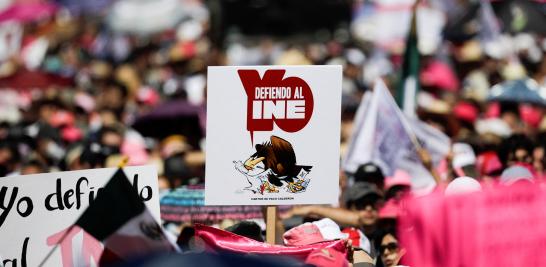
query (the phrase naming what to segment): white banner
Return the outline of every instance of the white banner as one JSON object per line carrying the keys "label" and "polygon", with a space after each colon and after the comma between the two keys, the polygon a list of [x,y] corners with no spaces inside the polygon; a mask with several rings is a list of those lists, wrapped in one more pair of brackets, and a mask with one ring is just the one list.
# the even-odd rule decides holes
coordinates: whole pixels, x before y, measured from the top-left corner
{"label": "white banner", "polygon": [[[350,173],[354,173],[359,165],[372,162],[378,165],[386,176],[392,175],[397,168],[407,171],[412,177],[412,188],[417,191],[425,191],[434,186],[434,180],[430,173],[424,168],[416,152],[410,136],[414,135],[420,143],[431,155],[434,164],[438,164],[448,152],[450,144],[447,136],[417,119],[408,119],[400,110],[383,82],[378,80],[375,85],[373,93],[369,96],[370,100],[363,100],[357,112],[354,131],[344,163],[344,169]],[[360,110],[364,110],[365,114],[360,114]]]}
{"label": "white banner", "polygon": [[337,203],[339,190],[338,184],[340,157],[340,127],[342,66],[254,66],[252,67],[208,67],[207,114],[207,145],[205,201],[207,205],[279,205],[302,204],[328,204]]}
{"label": "white banner", "polygon": [[[58,242],[68,229],[88,207],[90,200],[94,199],[116,170],[115,168],[108,168],[17,176],[0,178],[0,256],[3,260],[4,267],[38,266],[52,248]],[[44,266],[59,267],[86,266],[96,266],[103,249],[102,244],[79,228],[73,228]],[[124,167],[125,172],[139,195],[158,222],[160,217],[158,191],[157,172],[154,166]]]}

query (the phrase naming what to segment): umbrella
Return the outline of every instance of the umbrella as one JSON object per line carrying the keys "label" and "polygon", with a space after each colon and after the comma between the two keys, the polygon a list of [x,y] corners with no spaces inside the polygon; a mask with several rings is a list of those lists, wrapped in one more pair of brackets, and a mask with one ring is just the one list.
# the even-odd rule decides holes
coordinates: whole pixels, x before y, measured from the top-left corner
{"label": "umbrella", "polygon": [[504,1],[496,1],[491,3],[502,25],[503,31],[512,33],[525,32],[533,32],[541,34],[546,34],[546,13],[545,4],[537,1],[521,0],[508,0]]}
{"label": "umbrella", "polygon": [[194,105],[185,100],[172,100],[174,101],[167,102],[157,107],[149,113],[137,118],[132,127],[144,136],[162,139],[173,134],[180,134],[185,136],[191,145],[197,147],[201,139],[204,135],[204,122],[205,114],[204,107]]}
{"label": "umbrella", "polygon": [[19,22],[29,22],[41,19],[53,15],[57,9],[57,6],[51,3],[45,2],[31,2],[27,3],[17,3],[12,5],[0,13],[0,22],[12,20]]}
{"label": "umbrella", "polygon": [[473,25],[480,25],[479,16],[480,3],[468,3],[464,10],[464,11],[458,13],[449,18],[447,23],[443,31],[444,38],[451,41],[458,42],[466,41],[472,38],[478,34],[479,28]]}
{"label": "umbrella", "polygon": [[33,88],[45,89],[51,86],[59,86],[64,87],[73,85],[73,79],[61,76],[40,71],[32,71],[24,69],[20,69],[12,75],[0,79],[0,88],[9,89],[35,89]]}
{"label": "umbrella", "polygon": [[67,8],[72,14],[76,15],[89,14],[91,15],[96,14],[100,14],[104,10],[111,5],[114,0],[94,0],[90,1],[74,0],[56,0],[57,3]]}
{"label": "umbrella", "polygon": [[530,79],[522,79],[518,80],[513,80],[504,82],[496,85],[492,87],[488,99],[490,101],[510,102],[521,103],[526,103],[535,104],[539,105],[546,106],[546,96],[540,92],[540,87],[534,80]]}
{"label": "umbrella", "polygon": [[182,2],[178,0],[122,0],[115,3],[112,7],[107,18],[107,23],[114,31],[121,32],[143,35],[151,34],[174,28],[186,15]]}
{"label": "umbrella", "polygon": [[[218,223],[225,219],[240,220],[261,219],[263,216],[261,206],[204,206],[204,186],[182,186],[170,192],[160,199],[161,212],[161,218],[166,221],[183,222],[202,223],[211,224]],[[290,206],[279,206],[280,213],[289,210]]]}
{"label": "umbrella", "polygon": [[[521,32],[534,32],[544,34],[546,33],[546,12],[545,5],[537,1],[520,0],[516,1],[510,0],[504,1],[492,1],[491,4],[494,10],[495,14],[501,25],[501,31],[506,32],[514,33]],[[480,3],[468,3],[464,11],[450,18],[444,30],[444,35],[445,39],[459,42],[468,40],[474,38],[479,32],[484,30],[483,21],[480,21],[481,8]]]}

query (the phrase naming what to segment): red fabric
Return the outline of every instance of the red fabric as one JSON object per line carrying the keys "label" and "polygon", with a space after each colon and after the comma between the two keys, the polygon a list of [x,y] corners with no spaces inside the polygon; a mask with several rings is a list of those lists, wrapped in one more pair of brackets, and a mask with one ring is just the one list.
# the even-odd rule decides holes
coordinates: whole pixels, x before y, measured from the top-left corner
{"label": "red fabric", "polygon": [[72,79],[53,74],[48,73],[39,71],[32,71],[24,69],[20,69],[12,75],[4,78],[0,78],[0,88],[7,88],[23,90],[24,89],[32,89],[37,88],[42,89],[46,89],[52,86],[62,86],[60,87],[72,86],[74,82]]}
{"label": "red fabric", "polygon": [[477,166],[481,176],[487,175],[491,175],[493,173],[502,169],[502,164],[499,159],[495,151],[488,151],[481,154],[477,157]]}
{"label": "red fabric", "polygon": [[291,256],[299,259],[304,262],[310,254],[316,249],[331,248],[345,255],[347,253],[345,245],[343,240],[329,241],[302,246],[293,246],[289,247],[278,245],[271,245],[225,231],[212,227],[207,226],[200,224],[195,225],[196,236],[200,237],[205,243],[208,249],[214,251],[225,250],[238,253],[248,253],[259,254],[278,255]]}
{"label": "red fabric", "polygon": [[363,239],[362,235],[363,235],[361,231],[356,228],[352,227],[342,230],[342,232],[345,233],[349,234],[349,238],[352,242],[352,246],[355,247],[362,247],[362,246],[364,242],[362,241]]}

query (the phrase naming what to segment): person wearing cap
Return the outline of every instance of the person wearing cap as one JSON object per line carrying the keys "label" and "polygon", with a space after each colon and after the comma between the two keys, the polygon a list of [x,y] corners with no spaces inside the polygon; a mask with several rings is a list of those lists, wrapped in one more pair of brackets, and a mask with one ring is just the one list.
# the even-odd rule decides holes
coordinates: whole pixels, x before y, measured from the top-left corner
{"label": "person wearing cap", "polygon": [[471,177],[478,177],[478,171],[476,167],[476,163],[477,159],[473,149],[469,144],[463,143],[454,143],[452,146],[452,166],[454,174],[454,177],[470,176]]}
{"label": "person wearing cap", "polygon": [[533,183],[534,181],[534,176],[528,168],[524,166],[517,165],[508,168],[503,171],[499,179],[499,183],[502,185],[508,186],[516,184],[527,183]]}
{"label": "person wearing cap", "polygon": [[392,198],[396,199],[400,199],[411,191],[411,178],[409,174],[405,171],[400,169],[397,169],[392,176],[385,179],[385,189],[384,187],[385,195],[385,202]]}
{"label": "person wearing cap", "polygon": [[363,228],[365,234],[369,235],[375,230],[378,218],[378,212],[383,201],[383,193],[379,190],[375,184],[364,182],[357,182],[347,190],[345,197],[345,204],[348,209],[359,214],[359,226]]}
{"label": "person wearing cap", "polygon": [[450,182],[443,193],[447,196],[466,194],[475,192],[479,192],[483,189],[479,182],[472,178],[471,177],[463,176],[464,177],[459,177]]}
{"label": "person wearing cap", "polygon": [[384,187],[385,181],[385,177],[381,169],[376,164],[372,163],[366,163],[359,166],[354,174],[351,176],[352,182],[356,183],[357,182],[366,182],[370,183],[375,184],[380,191],[382,191]]}

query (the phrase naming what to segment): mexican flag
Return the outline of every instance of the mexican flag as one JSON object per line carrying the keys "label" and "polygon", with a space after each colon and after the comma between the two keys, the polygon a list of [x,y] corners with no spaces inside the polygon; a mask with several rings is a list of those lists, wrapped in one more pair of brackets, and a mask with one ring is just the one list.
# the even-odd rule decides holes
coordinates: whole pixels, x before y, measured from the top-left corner
{"label": "mexican flag", "polygon": [[416,103],[416,95],[419,88],[419,69],[420,69],[416,22],[417,12],[415,7],[412,13],[411,25],[406,42],[406,47],[403,60],[401,75],[398,85],[396,95],[397,103],[404,113],[410,117],[415,117]]}

